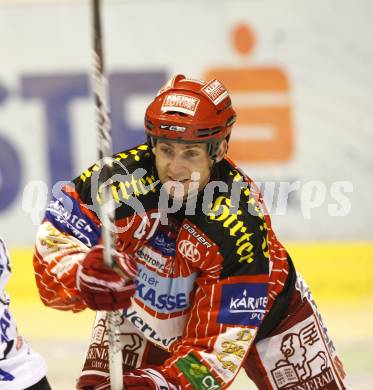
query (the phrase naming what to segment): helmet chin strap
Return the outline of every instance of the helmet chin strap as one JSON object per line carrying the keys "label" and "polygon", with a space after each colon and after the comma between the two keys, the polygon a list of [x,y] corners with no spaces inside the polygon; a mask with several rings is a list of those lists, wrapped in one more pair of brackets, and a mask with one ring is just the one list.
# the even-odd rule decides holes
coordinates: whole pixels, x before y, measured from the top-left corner
{"label": "helmet chin strap", "polygon": [[210,143],[208,145],[208,153],[212,162],[210,169],[210,179],[211,177],[214,169],[216,165],[217,153],[217,151],[219,147],[219,145]]}
{"label": "helmet chin strap", "polygon": [[217,160],[218,155],[218,151],[220,146],[224,140],[227,142],[227,146],[224,155],[225,155],[228,149],[229,136],[228,136],[223,140],[217,141],[215,144],[209,143],[208,148],[208,152],[213,163],[210,170],[210,176],[211,176],[215,167],[217,163],[216,158]]}

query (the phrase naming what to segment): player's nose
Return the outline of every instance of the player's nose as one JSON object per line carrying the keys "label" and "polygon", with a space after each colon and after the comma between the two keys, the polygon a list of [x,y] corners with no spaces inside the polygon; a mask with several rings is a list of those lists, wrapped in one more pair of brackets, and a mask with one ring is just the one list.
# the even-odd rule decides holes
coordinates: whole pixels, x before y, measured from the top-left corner
{"label": "player's nose", "polygon": [[168,165],[168,169],[167,173],[169,177],[173,180],[178,181],[183,181],[188,179],[189,177],[188,170],[186,166],[177,158],[176,158]]}

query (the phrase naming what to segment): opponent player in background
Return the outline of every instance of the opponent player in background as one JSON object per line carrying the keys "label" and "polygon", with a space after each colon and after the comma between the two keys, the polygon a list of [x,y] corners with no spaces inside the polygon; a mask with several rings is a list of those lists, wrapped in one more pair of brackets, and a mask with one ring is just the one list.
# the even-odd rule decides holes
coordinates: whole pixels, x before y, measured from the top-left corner
{"label": "opponent player in background", "polygon": [[5,290],[11,271],[10,257],[4,241],[0,236],[0,335],[1,339],[0,344],[0,390],[19,390],[23,389],[30,390],[50,390],[50,387],[45,376],[47,372],[47,366],[44,360],[37,352],[33,351],[27,341],[18,334],[16,324],[9,310],[10,299]]}
{"label": "opponent player in background", "polygon": [[122,277],[104,265],[100,222],[97,212],[97,177],[102,167],[99,162],[87,170],[63,189],[61,198],[51,202],[37,236],[34,263],[37,282],[42,300],[46,305],[63,310],[81,311],[88,307],[97,311],[91,343],[78,385],[80,389],[109,389],[107,350],[107,335],[104,310],[122,309],[121,342],[124,364],[123,386],[128,389],[223,389],[231,385],[241,366],[260,389],[304,388],[321,389],[347,389],[344,371],[304,279],[296,273],[288,253],[275,236],[260,193],[253,182],[226,156],[231,129],[236,117],[228,93],[218,79],[206,82],[177,75],[164,86],[146,110],[145,124],[148,143],[115,155],[111,187],[116,206],[116,260],[122,271]]}

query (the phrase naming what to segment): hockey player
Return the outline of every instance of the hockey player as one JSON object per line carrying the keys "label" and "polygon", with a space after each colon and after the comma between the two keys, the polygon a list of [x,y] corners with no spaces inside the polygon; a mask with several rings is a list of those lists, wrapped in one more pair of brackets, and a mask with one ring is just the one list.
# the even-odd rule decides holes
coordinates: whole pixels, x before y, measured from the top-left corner
{"label": "hockey player", "polygon": [[288,253],[275,236],[261,196],[255,185],[226,155],[231,129],[236,117],[228,92],[218,80],[207,82],[177,75],[164,86],[146,110],[145,125],[148,142],[114,156],[113,175],[110,184],[116,207],[116,260],[122,271],[120,275],[104,265],[97,203],[101,200],[97,185],[102,163],[95,164],[63,189],[62,197],[51,202],[37,236],[34,263],[36,276],[41,298],[46,305],[63,310],[80,311],[88,307],[97,311],[91,342],[78,385],[79,389],[109,389],[105,311],[121,309],[122,321],[120,330],[124,364],[123,387],[128,389],[223,389],[231,385],[241,366],[260,389],[306,388],[313,389],[346,389],[345,374],[307,285],[295,269]]}
{"label": "hockey player", "polygon": [[32,390],[50,390],[49,384],[45,376],[47,372],[47,365],[41,355],[31,349],[30,344],[18,334],[16,324],[9,310],[10,299],[5,290],[5,287],[11,272],[10,258],[4,241],[0,236],[0,335],[1,339],[0,344],[0,390],[19,390],[23,389]]}

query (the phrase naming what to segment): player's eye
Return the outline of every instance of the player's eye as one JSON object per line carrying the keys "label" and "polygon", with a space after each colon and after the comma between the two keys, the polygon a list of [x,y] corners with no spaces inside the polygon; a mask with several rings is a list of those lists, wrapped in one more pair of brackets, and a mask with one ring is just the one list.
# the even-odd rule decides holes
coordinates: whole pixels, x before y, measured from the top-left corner
{"label": "player's eye", "polygon": [[171,148],[163,146],[162,147],[161,145],[160,150],[162,153],[163,154],[166,156],[172,156],[173,152]]}
{"label": "player's eye", "polygon": [[188,158],[194,158],[199,156],[201,154],[198,151],[194,150],[190,150],[186,152],[185,155]]}

